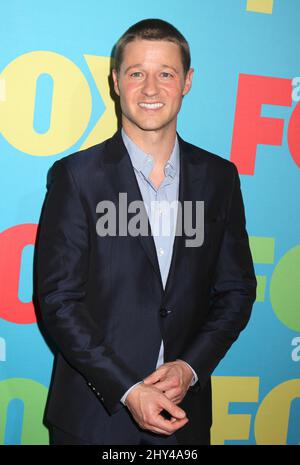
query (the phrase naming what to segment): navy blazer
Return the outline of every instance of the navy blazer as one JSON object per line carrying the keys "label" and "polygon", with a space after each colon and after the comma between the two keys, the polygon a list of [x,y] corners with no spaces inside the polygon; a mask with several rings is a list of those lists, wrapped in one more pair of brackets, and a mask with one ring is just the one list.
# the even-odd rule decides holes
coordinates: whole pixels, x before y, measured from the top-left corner
{"label": "navy blazer", "polygon": [[197,443],[203,432],[210,428],[212,420],[210,375],[248,322],[256,294],[256,281],[245,223],[245,216],[238,172],[233,163],[184,141],[179,136],[180,162],[179,201],[204,201],[204,241],[201,247],[186,247],[184,229],[182,236],[175,236],[172,259],[165,290],[163,288],[153,236],[99,236],[95,230],[99,215],[95,209],[100,200],[111,200],[118,207],[118,193],[127,192],[128,202],[142,198],[132,165],[119,130],[113,137],[95,146],[65,157],[55,162],[49,172],[46,195],[39,227],[36,248],[37,303],[42,323],[54,344],[57,351],[46,411],[46,421],[89,441],[114,441],[115,426],[124,420],[129,421],[128,434],[135,435],[136,428],[128,410],[119,400],[126,390],[155,370],[162,337],[166,362],[179,358],[189,363],[197,373],[199,380],[187,393],[180,405],[186,412],[190,422],[175,433],[179,442]]}

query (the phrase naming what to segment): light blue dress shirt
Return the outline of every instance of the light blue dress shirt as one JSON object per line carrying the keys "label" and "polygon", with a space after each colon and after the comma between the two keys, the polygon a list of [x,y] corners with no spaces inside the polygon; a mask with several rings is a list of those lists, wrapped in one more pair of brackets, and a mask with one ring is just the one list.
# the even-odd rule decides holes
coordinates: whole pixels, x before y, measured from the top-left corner
{"label": "light blue dress shirt", "polygon": [[[149,178],[154,165],[154,160],[151,155],[144,152],[131,140],[122,128],[122,137],[130,157],[148,216],[155,244],[163,285],[165,287],[171,261],[175,234],[176,219],[177,213],[176,202],[178,198],[180,167],[180,156],[179,145],[177,135],[173,150],[164,168],[165,177],[159,187],[156,187]],[[164,363],[164,349],[162,340],[156,367],[157,368]],[[135,384],[128,389],[121,399],[121,403],[125,403],[127,395],[141,381]],[[194,377],[190,385],[196,384],[198,378],[195,372],[191,366],[187,364],[193,371]],[[165,209],[172,203],[173,208]],[[169,212],[172,214],[164,214],[164,210]]]}

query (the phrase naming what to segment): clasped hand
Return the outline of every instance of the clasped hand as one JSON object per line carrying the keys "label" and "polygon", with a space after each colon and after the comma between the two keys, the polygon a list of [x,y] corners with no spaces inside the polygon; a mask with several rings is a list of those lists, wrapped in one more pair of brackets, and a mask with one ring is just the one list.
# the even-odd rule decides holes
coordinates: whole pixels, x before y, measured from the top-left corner
{"label": "clasped hand", "polygon": [[[183,427],[188,421],[185,411],[176,404],[180,403],[184,397],[190,385],[193,375],[192,371],[189,366],[182,361],[178,360],[179,361],[169,362],[162,365],[142,381],[144,382],[136,386],[129,393],[126,400],[126,405],[136,421],[141,428],[160,434],[167,435],[171,435],[177,430]],[[160,414],[164,410],[170,414],[170,419],[165,418]]]}

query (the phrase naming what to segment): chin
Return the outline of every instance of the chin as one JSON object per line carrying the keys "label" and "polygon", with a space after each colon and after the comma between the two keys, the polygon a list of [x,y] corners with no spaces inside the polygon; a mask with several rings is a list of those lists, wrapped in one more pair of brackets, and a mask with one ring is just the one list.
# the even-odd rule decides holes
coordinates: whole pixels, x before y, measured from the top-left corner
{"label": "chin", "polygon": [[142,125],[138,126],[144,131],[157,131],[163,128],[165,126],[155,125]]}
{"label": "chin", "polygon": [[136,120],[135,124],[141,129],[145,131],[157,131],[162,129],[169,125],[170,123],[169,121],[163,122],[153,122],[155,121],[149,122],[137,122]]}

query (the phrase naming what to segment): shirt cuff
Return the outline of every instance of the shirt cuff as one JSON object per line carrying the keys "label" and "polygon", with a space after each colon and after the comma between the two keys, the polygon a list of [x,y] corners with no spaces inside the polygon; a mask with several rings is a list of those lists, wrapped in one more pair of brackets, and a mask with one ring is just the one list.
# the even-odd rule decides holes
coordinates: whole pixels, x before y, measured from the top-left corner
{"label": "shirt cuff", "polygon": [[196,373],[192,367],[185,361],[180,359],[176,359],[181,361],[183,362],[192,370],[193,374],[193,378],[189,386],[189,387],[194,385],[198,381],[198,377]]}
{"label": "shirt cuff", "polygon": [[143,381],[141,381],[137,383],[130,387],[124,394],[120,400],[122,404],[123,403],[125,406],[126,404],[126,400],[127,396],[132,389],[139,384],[143,383]]}

